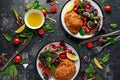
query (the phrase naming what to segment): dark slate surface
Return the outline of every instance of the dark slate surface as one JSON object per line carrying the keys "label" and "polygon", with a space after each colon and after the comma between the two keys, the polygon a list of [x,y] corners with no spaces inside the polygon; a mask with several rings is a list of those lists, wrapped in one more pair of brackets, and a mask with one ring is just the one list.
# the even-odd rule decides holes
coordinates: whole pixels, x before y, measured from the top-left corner
{"label": "dark slate surface", "polygon": [[[37,35],[35,36],[34,37],[31,42],[23,52],[29,52],[31,64],[29,66],[27,71],[28,75],[27,76],[28,80],[34,80],[32,79],[34,75],[35,80],[41,80],[40,76],[38,74],[36,69],[35,62],[36,56],[40,48],[41,48],[46,44],[53,41],[59,41],[63,39],[66,41],[64,42],[70,43],[73,47],[77,49],[77,46],[80,40],[70,37],[63,29],[60,20],[60,14],[62,7],[67,1],[68,0],[59,0],[60,4],[60,5],[56,7],[58,7],[58,11],[56,15],[55,13],[54,16],[50,15],[51,17],[56,19],[57,21],[57,23],[49,23],[54,26],[55,32],[51,34],[46,33],[43,37]],[[10,58],[11,55],[12,57],[13,52],[20,46],[14,46],[12,42],[7,42],[7,41],[3,39],[2,33],[9,33],[14,39],[17,35],[14,32],[18,27],[15,21],[14,16],[11,10],[13,8],[15,8],[19,13],[22,17],[24,9],[26,4],[27,4],[34,1],[35,0],[2,0],[0,3],[0,54],[3,53],[3,52],[8,54]],[[102,73],[102,79],[105,80],[120,80],[119,75],[120,77],[120,50],[119,52],[120,46],[119,48],[120,42],[118,42],[114,45],[112,45],[104,49],[100,54],[110,53],[111,55],[110,61],[104,65],[104,70],[100,71],[98,69],[98,72]],[[104,23],[105,29],[106,27],[107,32],[109,32],[120,29],[119,25],[117,29],[111,29],[109,25],[111,24],[109,23],[118,23],[116,24],[120,25],[119,20],[120,22],[120,15],[119,17],[120,11],[120,7],[119,5],[120,1],[118,0],[108,0],[107,4],[110,4],[112,7],[112,12],[109,14],[108,14],[104,12],[105,18]],[[79,73],[75,80],[81,80],[81,77],[80,72],[84,69],[86,65],[82,62],[81,63],[81,68]],[[86,48],[86,45],[83,45],[82,48],[82,54],[85,55],[89,54],[90,52],[91,51]],[[20,72],[17,80],[23,80],[22,75],[22,70],[20,69],[23,69],[22,66],[18,66],[18,68]],[[50,5],[48,4],[46,4],[46,0],[39,0],[41,5],[43,5],[49,8],[50,8]],[[8,79],[4,76],[0,78],[0,80],[11,80],[9,79]],[[101,5],[102,0],[95,0]]]}

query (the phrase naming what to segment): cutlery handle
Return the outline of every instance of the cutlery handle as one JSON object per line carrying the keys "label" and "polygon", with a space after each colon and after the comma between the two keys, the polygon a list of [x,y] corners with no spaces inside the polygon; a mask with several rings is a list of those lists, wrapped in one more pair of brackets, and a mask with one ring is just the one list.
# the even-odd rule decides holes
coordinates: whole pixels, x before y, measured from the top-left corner
{"label": "cutlery handle", "polygon": [[106,37],[111,36],[120,35],[120,30],[119,30],[106,34],[102,35],[102,37]]}

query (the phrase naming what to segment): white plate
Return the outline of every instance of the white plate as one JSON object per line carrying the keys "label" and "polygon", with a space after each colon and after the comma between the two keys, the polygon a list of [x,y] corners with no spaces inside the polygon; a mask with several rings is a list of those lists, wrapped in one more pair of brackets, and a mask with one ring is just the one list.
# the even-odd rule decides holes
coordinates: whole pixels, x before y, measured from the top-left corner
{"label": "white plate", "polygon": [[[74,0],[70,0],[72,1],[68,1],[63,8],[61,14],[61,20],[63,27],[67,33],[76,38],[81,39],[87,39],[92,37],[96,34],[86,35],[82,36],[78,33],[75,35],[70,32],[66,26],[64,19],[64,15],[65,15],[69,6],[73,3],[74,3]],[[103,13],[101,9],[98,5],[97,3],[92,0],[87,0],[91,3],[89,4],[93,4],[91,5],[94,6],[98,11],[98,15],[100,18],[100,27],[99,25],[98,33],[101,29],[103,24]]]}
{"label": "white plate", "polygon": [[[50,43],[43,47],[38,54],[36,61],[36,64],[37,70],[42,79],[44,80],[44,78],[41,71],[42,71],[42,69],[38,67],[39,58],[38,60],[38,58],[41,52],[43,52],[45,47],[50,45],[51,44],[59,44],[61,42],[54,42]],[[76,72],[74,76],[71,80],[75,80],[74,79],[77,75],[79,71],[80,67],[80,57],[78,60],[74,62],[76,67]],[[78,57],[78,55],[75,49],[70,45],[66,43],[65,43],[68,48],[72,49],[73,53],[75,53]],[[49,80],[55,80],[52,76]]]}

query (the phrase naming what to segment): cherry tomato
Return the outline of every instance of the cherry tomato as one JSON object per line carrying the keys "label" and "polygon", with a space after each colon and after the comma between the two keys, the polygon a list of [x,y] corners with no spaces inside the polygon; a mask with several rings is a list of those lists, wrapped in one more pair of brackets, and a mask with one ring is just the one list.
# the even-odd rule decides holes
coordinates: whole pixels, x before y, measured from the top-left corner
{"label": "cherry tomato", "polygon": [[50,46],[47,46],[43,49],[48,50],[50,49]]}
{"label": "cherry tomato", "polygon": [[90,29],[88,27],[84,27],[84,29],[86,33],[90,33]]}
{"label": "cherry tomato", "polygon": [[106,5],[108,6],[105,6],[105,11],[107,12],[111,12],[112,8],[110,5]]}
{"label": "cherry tomato", "polygon": [[21,42],[19,38],[15,38],[13,41],[14,44],[17,45],[21,43],[19,42]]}
{"label": "cherry tomato", "polygon": [[93,42],[88,42],[87,44],[87,48],[92,49],[93,47]]}
{"label": "cherry tomato", "polygon": [[43,9],[41,10],[44,15],[48,14],[47,13],[47,10]]}
{"label": "cherry tomato", "polygon": [[51,5],[51,13],[56,13],[57,12],[57,8],[54,4],[52,7]]}
{"label": "cherry tomato", "polygon": [[78,1],[79,0],[75,0],[74,2],[75,6],[79,6]]}
{"label": "cherry tomato", "polygon": [[49,75],[51,71],[50,68],[46,67],[43,71],[45,74]]}
{"label": "cherry tomato", "polygon": [[43,35],[45,32],[43,28],[40,28],[38,31],[39,35]]}
{"label": "cherry tomato", "polygon": [[73,10],[78,13],[78,8],[76,6]]}
{"label": "cherry tomato", "polygon": [[87,23],[86,19],[83,24],[85,26],[87,26],[88,21]]}
{"label": "cherry tomato", "polygon": [[43,66],[42,62],[39,62],[38,65],[41,69]]}
{"label": "cherry tomato", "polygon": [[15,56],[13,60],[14,60],[15,63],[20,63],[22,60],[21,56],[17,55],[18,56]]}
{"label": "cherry tomato", "polygon": [[65,59],[66,58],[66,54],[64,53],[62,53],[58,56],[62,59]]}
{"label": "cherry tomato", "polygon": [[66,48],[65,53],[71,53],[73,51],[71,49],[67,49]]}
{"label": "cherry tomato", "polygon": [[87,8],[89,10],[91,7],[90,3],[89,5],[88,3],[86,6],[86,10]]}
{"label": "cherry tomato", "polygon": [[61,47],[58,45],[53,45],[53,49],[54,47],[55,49]]}

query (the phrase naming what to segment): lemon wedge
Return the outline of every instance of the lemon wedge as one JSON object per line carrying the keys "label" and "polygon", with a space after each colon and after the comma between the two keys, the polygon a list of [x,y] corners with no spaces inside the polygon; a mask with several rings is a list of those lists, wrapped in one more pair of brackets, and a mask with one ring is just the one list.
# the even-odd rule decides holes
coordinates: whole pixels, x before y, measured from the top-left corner
{"label": "lemon wedge", "polygon": [[22,26],[15,31],[15,33],[21,33],[25,28],[26,27],[24,23]]}
{"label": "lemon wedge", "polygon": [[73,11],[72,10],[74,7],[75,6],[73,2],[67,9],[67,12]]}
{"label": "lemon wedge", "polygon": [[70,53],[67,53],[67,58],[74,61],[78,60],[78,56],[75,55]]}
{"label": "lemon wedge", "polygon": [[98,58],[94,58],[94,62],[99,69],[103,69],[102,65],[100,63],[97,59]]}

